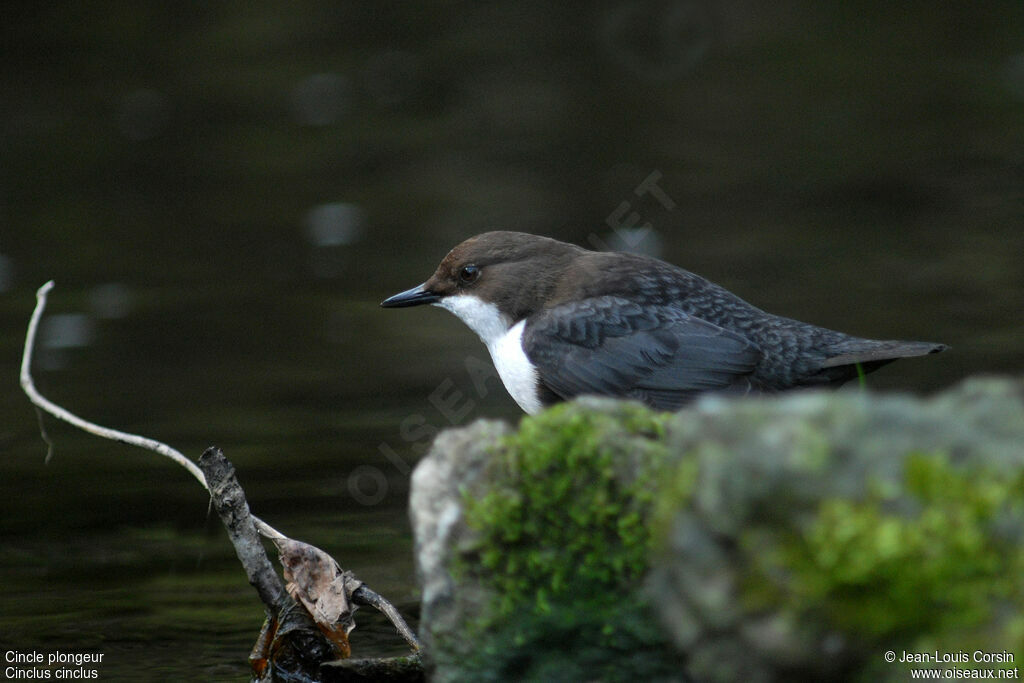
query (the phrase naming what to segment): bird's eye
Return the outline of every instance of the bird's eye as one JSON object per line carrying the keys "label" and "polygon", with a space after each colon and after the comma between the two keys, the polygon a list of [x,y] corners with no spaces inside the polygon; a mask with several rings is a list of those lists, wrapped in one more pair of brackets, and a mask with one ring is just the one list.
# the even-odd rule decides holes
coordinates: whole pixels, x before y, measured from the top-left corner
{"label": "bird's eye", "polygon": [[461,268],[458,277],[462,284],[471,284],[479,278],[480,273],[480,269],[478,266],[470,264]]}

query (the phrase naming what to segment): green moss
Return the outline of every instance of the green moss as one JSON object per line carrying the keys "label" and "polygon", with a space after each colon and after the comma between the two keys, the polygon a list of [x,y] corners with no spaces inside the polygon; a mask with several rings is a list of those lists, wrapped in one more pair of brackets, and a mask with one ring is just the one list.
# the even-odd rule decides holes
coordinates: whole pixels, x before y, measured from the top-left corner
{"label": "green moss", "polygon": [[944,455],[911,454],[905,460],[903,484],[877,485],[862,500],[826,499],[820,503],[812,520],[776,552],[761,556],[754,585],[755,601],[785,599],[788,607],[802,613],[818,613],[826,622],[870,643],[899,636],[906,643],[923,634],[939,637],[945,632],[961,634],[991,618],[994,607],[1007,599],[1020,605],[1024,553],[1016,540],[1000,537],[997,526],[1001,515],[1019,514],[1024,504],[1024,474],[1010,478],[976,467],[970,469],[954,467]]}
{"label": "green moss", "polygon": [[479,543],[463,555],[455,570],[461,575],[471,574],[496,596],[492,611],[477,624],[478,634],[490,629],[493,643],[523,645],[577,641],[579,647],[622,653],[664,645],[663,636],[651,625],[655,621],[637,590],[649,563],[651,513],[660,475],[666,469],[667,451],[662,441],[667,417],[634,404],[620,404],[610,411],[592,411],[568,403],[522,421],[519,431],[503,440],[492,459],[488,492],[478,499],[465,496],[467,525],[479,532]]}

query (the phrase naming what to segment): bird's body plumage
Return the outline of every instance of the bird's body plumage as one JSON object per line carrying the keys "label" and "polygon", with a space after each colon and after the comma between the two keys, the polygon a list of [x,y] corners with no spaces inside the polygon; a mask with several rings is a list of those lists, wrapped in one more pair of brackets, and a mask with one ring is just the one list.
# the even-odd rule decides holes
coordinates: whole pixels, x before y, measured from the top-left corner
{"label": "bird's body plumage", "polygon": [[765,312],[719,286],[689,271],[650,257],[631,254],[592,251],[547,238],[512,232],[491,232],[471,238],[451,251],[427,283],[384,301],[385,307],[434,303],[452,311],[477,332],[488,347],[503,382],[525,412],[536,412],[544,405],[586,393],[633,398],[660,409],[674,410],[703,392],[774,392],[797,387],[835,386],[899,358],[938,352],[946,348],[942,344],[864,339]]}

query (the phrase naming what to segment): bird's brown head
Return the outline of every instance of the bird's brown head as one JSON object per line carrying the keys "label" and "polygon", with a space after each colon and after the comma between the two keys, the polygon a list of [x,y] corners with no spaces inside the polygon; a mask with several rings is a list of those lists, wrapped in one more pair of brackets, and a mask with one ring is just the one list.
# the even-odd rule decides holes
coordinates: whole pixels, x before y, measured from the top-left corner
{"label": "bird's brown head", "polygon": [[392,296],[381,303],[382,307],[402,307],[443,302],[446,298],[462,296],[474,297],[494,305],[512,321],[524,318],[536,311],[556,284],[568,262],[584,249],[548,238],[518,232],[496,231],[474,236],[456,246],[444,257],[431,277],[419,286]]}

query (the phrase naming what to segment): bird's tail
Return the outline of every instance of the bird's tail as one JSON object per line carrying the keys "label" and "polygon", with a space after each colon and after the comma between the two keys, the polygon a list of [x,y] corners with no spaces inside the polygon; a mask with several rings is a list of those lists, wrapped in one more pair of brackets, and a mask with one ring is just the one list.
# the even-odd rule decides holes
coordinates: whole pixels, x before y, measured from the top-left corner
{"label": "bird's tail", "polygon": [[[851,340],[847,343],[834,349],[837,353],[828,358],[823,364],[823,368],[834,367],[859,363],[864,364],[882,361],[887,362],[903,358],[914,357],[937,353],[947,350],[948,346],[944,344],[925,342],[901,341]],[[848,346],[854,348],[842,348]]]}
{"label": "bird's tail", "polygon": [[922,356],[941,352],[950,348],[944,344],[925,342],[890,340],[885,341],[851,338],[832,348],[833,354],[824,361],[818,374],[818,379],[832,385],[837,386],[863,373],[869,373],[893,361],[903,358]]}

